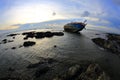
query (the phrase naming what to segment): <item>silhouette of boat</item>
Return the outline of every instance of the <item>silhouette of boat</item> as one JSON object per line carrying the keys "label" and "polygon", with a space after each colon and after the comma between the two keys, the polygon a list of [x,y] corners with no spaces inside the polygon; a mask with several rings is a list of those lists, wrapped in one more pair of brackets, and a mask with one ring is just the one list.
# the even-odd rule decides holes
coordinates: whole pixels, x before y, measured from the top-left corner
{"label": "silhouette of boat", "polygon": [[71,32],[75,32],[75,33],[80,31],[84,29],[87,24],[86,23],[87,20],[83,21],[85,22],[74,22],[68,23],[64,25],[64,31]]}

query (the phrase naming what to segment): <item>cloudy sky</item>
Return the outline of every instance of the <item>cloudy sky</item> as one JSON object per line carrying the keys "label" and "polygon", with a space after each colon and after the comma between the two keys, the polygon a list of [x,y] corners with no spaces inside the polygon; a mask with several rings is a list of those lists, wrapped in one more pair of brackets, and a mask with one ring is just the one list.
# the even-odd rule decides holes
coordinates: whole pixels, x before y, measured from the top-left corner
{"label": "cloudy sky", "polygon": [[[64,19],[79,19],[83,18],[88,20],[88,21],[93,23],[94,24],[98,25],[102,24],[102,26],[105,26],[119,28],[120,30],[120,0],[0,0],[0,30],[9,29],[13,29],[18,27],[13,24],[18,24],[33,23],[47,21],[51,20]],[[13,25],[15,26],[10,26]]]}

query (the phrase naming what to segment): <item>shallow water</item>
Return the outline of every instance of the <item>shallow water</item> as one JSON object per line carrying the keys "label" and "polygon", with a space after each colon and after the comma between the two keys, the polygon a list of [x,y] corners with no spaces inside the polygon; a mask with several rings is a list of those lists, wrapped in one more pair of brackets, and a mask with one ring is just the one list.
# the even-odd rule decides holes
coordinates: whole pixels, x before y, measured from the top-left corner
{"label": "shallow water", "polygon": [[[106,37],[104,36],[106,35],[101,32],[89,30],[84,30],[79,33],[79,34],[64,32],[64,36],[54,36],[50,38],[34,39],[36,38],[25,40],[23,40],[24,36],[20,35],[17,35],[14,40],[14,42],[4,44],[0,44],[0,77],[3,77],[11,75],[9,74],[10,72],[12,76],[13,75],[24,77],[32,77],[32,71],[27,70],[26,67],[27,66],[31,63],[35,63],[39,62],[39,58],[42,57],[48,58],[48,57],[57,59],[63,61],[65,61],[70,60],[74,62],[85,61],[91,61],[99,63],[106,72],[115,80],[119,80],[120,78],[120,57],[119,57],[116,55],[101,49],[91,41],[91,38],[102,36],[100,37]],[[34,46],[25,48],[24,47],[20,48],[18,47],[23,44],[24,41],[34,41],[37,43]],[[13,39],[10,37],[5,37],[6,34],[2,36],[0,40],[7,39]],[[7,70],[11,67],[15,69],[15,72],[11,73],[11,72]],[[47,29],[41,30],[43,29],[35,31],[53,31],[55,30]],[[15,50],[11,49],[12,47],[16,47],[16,49]],[[22,31],[20,32],[16,32],[21,34],[22,32]],[[56,45],[56,48],[53,46]]]}

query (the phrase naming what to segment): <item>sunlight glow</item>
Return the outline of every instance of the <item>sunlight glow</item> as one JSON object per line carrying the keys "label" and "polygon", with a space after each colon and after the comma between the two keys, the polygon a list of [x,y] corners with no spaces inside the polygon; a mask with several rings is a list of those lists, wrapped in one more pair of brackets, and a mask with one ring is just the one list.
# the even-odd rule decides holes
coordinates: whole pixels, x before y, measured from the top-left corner
{"label": "sunlight glow", "polygon": [[48,5],[29,5],[27,6],[22,6],[21,8],[21,6],[11,10],[10,12],[12,16],[11,21],[11,23],[16,23],[14,24],[18,23],[25,24],[23,23],[28,23],[41,22],[51,20],[59,19],[63,19],[65,18],[58,13],[55,14],[57,15],[53,15],[54,11],[58,10],[60,9],[55,9],[55,7],[53,8],[52,6]]}

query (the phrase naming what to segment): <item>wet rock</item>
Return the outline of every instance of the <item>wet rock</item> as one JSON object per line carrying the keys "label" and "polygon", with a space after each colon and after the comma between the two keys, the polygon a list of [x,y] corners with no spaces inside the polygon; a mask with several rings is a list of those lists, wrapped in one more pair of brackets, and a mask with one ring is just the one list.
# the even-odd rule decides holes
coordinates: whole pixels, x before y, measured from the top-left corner
{"label": "wet rock", "polygon": [[14,42],[14,40],[9,40],[6,42]]}
{"label": "wet rock", "polygon": [[107,41],[107,40],[100,38],[95,38],[91,40],[93,41],[93,42],[101,47],[105,47],[103,46]]}
{"label": "wet rock", "polygon": [[120,55],[120,35],[110,34],[108,34],[107,37],[107,39],[97,38],[92,39],[93,42],[99,46],[113,53],[118,55],[119,53]]}
{"label": "wet rock", "polygon": [[16,49],[16,47],[12,47],[11,49]]}
{"label": "wet rock", "polygon": [[19,34],[8,34],[10,35],[6,35],[9,36],[15,36]]}
{"label": "wet rock", "polygon": [[2,43],[6,44],[4,43],[7,43],[7,39],[3,39],[2,42]]}
{"label": "wet rock", "polygon": [[56,46],[58,45],[54,45],[54,48],[58,47]]}
{"label": "wet rock", "polygon": [[27,41],[23,43],[23,46],[26,47],[32,46],[36,44],[36,42],[31,41]]}
{"label": "wet rock", "polygon": [[50,69],[50,67],[43,65],[41,66],[37,69],[35,73],[35,77],[40,77],[42,75],[46,74]]}
{"label": "wet rock", "polygon": [[65,34],[62,32],[53,32],[53,35],[59,36],[63,36]]}
{"label": "wet rock", "polygon": [[109,40],[120,40],[120,35],[116,34],[109,34],[111,33],[107,34],[108,41]]}
{"label": "wet rock", "polygon": [[22,35],[26,35],[26,37],[24,37],[24,41],[25,40],[29,38],[34,38],[35,34],[35,32],[33,31],[31,32],[26,32],[22,33]]}
{"label": "wet rock", "polygon": [[12,38],[15,39],[15,37]]}
{"label": "wet rock", "polygon": [[66,71],[64,74],[59,75],[55,78],[52,79],[55,80],[110,80],[110,77],[102,70],[98,64],[90,63],[92,64],[86,65],[81,65],[83,64],[79,65],[77,64],[73,66],[72,65],[69,69],[68,67],[67,73]]}
{"label": "wet rock", "polygon": [[45,32],[45,37],[53,37],[53,33],[49,31]]}
{"label": "wet rock", "polygon": [[37,39],[44,38],[45,37],[44,32],[36,32],[35,38]]}
{"label": "wet rock", "polygon": [[49,32],[51,31],[43,32],[37,32],[31,31],[33,32],[25,32],[21,34],[23,35],[27,35],[24,37],[24,41],[25,40],[29,38],[34,38],[35,36],[36,39],[40,39],[46,37],[51,38],[49,37],[58,36],[63,36],[65,34],[62,32]]}
{"label": "wet rock", "polygon": [[106,79],[100,79],[101,76],[102,78],[103,73],[105,73],[100,67],[98,64],[90,64],[86,70],[86,71],[81,74],[80,75],[78,79],[79,80],[111,80],[109,79],[111,78],[106,75],[104,75],[104,77],[108,77],[108,79],[104,78]]}

